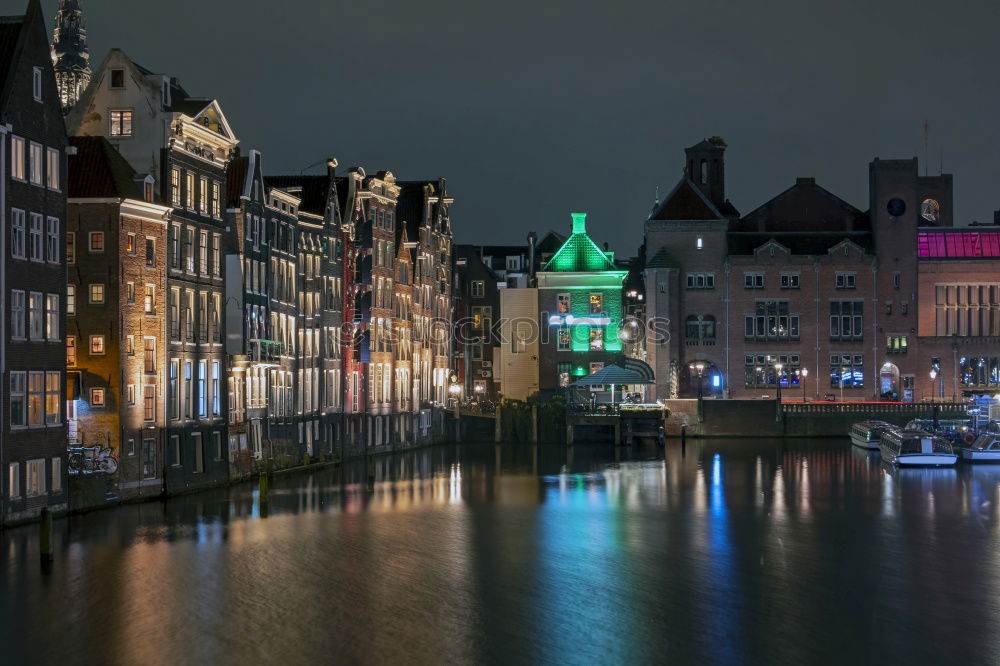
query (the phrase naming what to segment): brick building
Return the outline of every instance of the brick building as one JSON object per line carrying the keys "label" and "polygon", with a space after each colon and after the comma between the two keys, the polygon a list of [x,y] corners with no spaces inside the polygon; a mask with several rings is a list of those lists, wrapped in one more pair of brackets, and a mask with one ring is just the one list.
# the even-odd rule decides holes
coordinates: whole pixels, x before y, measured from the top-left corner
{"label": "brick building", "polygon": [[66,264],[64,260],[66,207],[66,156],[67,140],[44,21],[38,0],[29,1],[24,16],[0,18],[0,62],[5,63],[0,76],[0,112],[5,120],[0,128],[0,210],[3,232],[0,236],[0,289],[5,305],[0,312],[0,376],[6,392],[0,425],[0,523],[31,519],[45,506],[54,510],[66,509],[66,431],[64,405]]}
{"label": "brick building", "polygon": [[628,272],[615,265],[613,253],[601,249],[586,232],[586,213],[572,213],[572,233],[537,275],[539,343],[539,391],[548,394],[568,387],[576,378],[599,371],[622,355],[623,348],[619,333],[623,318],[622,287]]}
{"label": "brick building", "polygon": [[173,209],[167,233],[167,324],[168,340],[166,490],[171,493],[209,486],[228,480],[226,370],[222,317],[224,299],[223,236],[228,233],[223,215],[228,162],[235,156],[238,141],[216,100],[191,97],[174,78],[155,74],[131,61],[121,50],[113,49],[95,73],[91,84],[67,117],[67,125],[74,136],[105,136],[139,173],[154,175],[156,195]]}
{"label": "brick building", "polygon": [[166,347],[165,343],[166,231],[172,209],[153,203],[153,178],[139,176],[103,137],[77,137],[70,139],[75,152],[69,159],[69,202],[67,222],[67,288],[66,366],[72,392],[68,398],[70,447],[108,447],[117,465],[118,492],[125,498],[159,494],[163,491]]}
{"label": "brick building", "polygon": [[[716,136],[686,150],[685,174],[671,193],[651,211],[645,227],[645,279],[647,313],[653,319],[646,349],[657,376],[656,396],[776,397],[780,386],[785,398],[915,400],[931,396],[929,370],[951,378],[951,388],[936,395],[962,395],[962,375],[981,360],[989,368],[986,351],[996,340],[985,339],[983,327],[948,328],[951,308],[969,313],[969,299],[989,300],[992,268],[986,256],[918,256],[918,245],[953,232],[951,175],[919,176],[917,160],[873,160],[869,167],[869,203],[864,212],[823,189],[811,178],[799,178],[793,186],[742,217],[725,197],[724,142]],[[937,298],[944,303],[940,327],[932,314]]]}

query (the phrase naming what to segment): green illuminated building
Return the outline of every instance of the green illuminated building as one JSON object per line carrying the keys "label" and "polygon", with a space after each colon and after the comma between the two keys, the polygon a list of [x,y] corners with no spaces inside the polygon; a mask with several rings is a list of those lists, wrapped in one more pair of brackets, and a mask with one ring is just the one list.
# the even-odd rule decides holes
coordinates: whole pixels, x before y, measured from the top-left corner
{"label": "green illuminated building", "polygon": [[613,253],[601,249],[586,233],[586,213],[572,213],[572,234],[537,275],[538,302],[543,333],[539,347],[539,391],[551,391],[566,385],[575,378],[597,371],[621,356],[622,348],[619,332],[622,316],[622,286],[627,273],[615,265]]}

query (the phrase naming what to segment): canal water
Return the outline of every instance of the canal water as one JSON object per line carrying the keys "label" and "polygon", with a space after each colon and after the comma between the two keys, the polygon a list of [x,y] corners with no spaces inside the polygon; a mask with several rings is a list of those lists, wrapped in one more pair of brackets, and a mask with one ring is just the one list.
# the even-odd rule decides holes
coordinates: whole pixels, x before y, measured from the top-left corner
{"label": "canal water", "polygon": [[610,446],[450,445],[377,459],[373,484],[364,462],[305,475],[278,477],[265,507],[250,484],[163,502],[129,506],[56,521],[56,562],[46,574],[39,567],[36,527],[15,528],[0,534],[0,661],[6,663],[196,664],[459,663],[932,663],[997,664],[1000,655],[1000,466],[967,466],[949,470],[891,470],[844,440],[710,440],[668,444],[665,453],[650,445],[616,454]]}

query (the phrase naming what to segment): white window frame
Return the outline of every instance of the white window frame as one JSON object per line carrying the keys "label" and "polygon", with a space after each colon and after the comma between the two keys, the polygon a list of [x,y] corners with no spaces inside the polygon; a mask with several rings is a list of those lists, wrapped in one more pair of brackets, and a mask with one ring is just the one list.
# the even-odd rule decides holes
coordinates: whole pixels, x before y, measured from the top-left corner
{"label": "white window frame", "polygon": [[[105,285],[102,283],[90,283],[88,286],[88,301],[90,304],[103,305],[106,301],[106,296]],[[100,299],[98,300],[94,298],[94,287],[100,287]]]}
{"label": "white window frame", "polygon": [[12,135],[11,158],[11,177],[20,182],[27,182],[27,170],[26,166],[27,158],[26,140],[22,137]]}
{"label": "white window frame", "polygon": [[41,144],[32,141],[29,145],[29,168],[28,172],[30,183],[40,187],[44,187],[44,164],[44,148]]}
{"label": "white window frame", "polygon": [[46,148],[46,184],[48,189],[56,192],[60,191],[60,154],[58,149],[50,148]]}

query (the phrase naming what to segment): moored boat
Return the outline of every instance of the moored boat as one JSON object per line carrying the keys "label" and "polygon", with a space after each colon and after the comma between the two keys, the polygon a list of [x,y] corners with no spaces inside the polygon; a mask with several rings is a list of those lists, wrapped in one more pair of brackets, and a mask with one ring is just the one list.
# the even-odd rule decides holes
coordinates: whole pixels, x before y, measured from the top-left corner
{"label": "moored boat", "polygon": [[882,457],[886,462],[902,467],[927,466],[950,466],[956,464],[958,458],[949,442],[926,431],[912,431],[893,428],[884,431],[881,436],[879,449]]}
{"label": "moored boat", "polygon": [[875,450],[879,449],[879,444],[882,432],[895,426],[886,422],[878,420],[865,420],[852,425],[850,432],[850,436],[852,443],[856,446],[867,449]]}
{"label": "moored boat", "polygon": [[962,459],[968,462],[1000,462],[1000,433],[992,432],[984,432],[967,448],[962,449]]}

